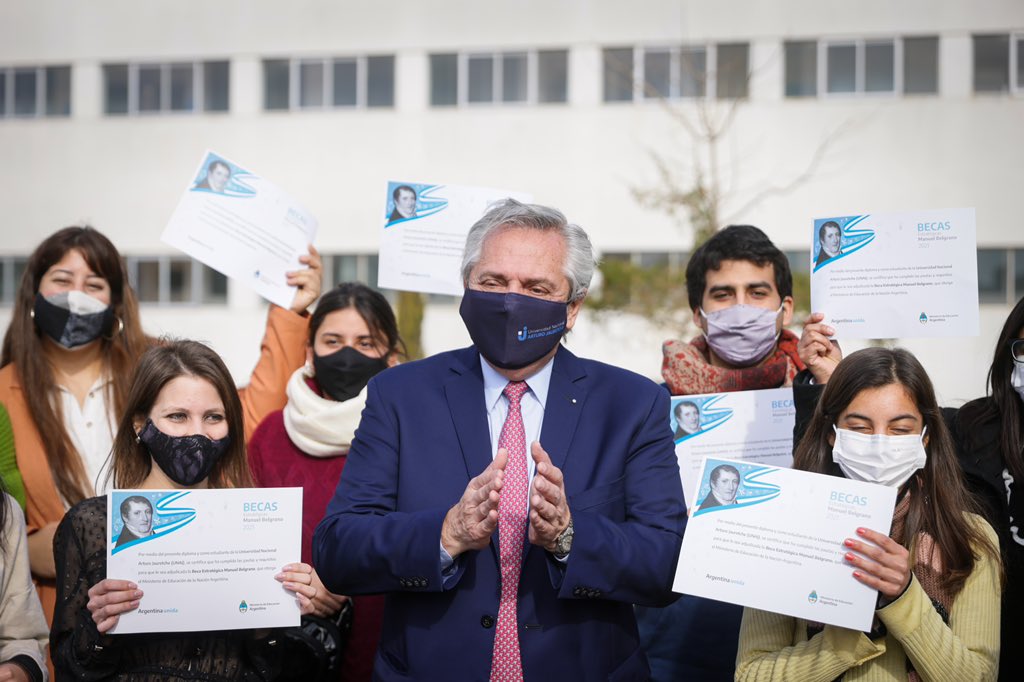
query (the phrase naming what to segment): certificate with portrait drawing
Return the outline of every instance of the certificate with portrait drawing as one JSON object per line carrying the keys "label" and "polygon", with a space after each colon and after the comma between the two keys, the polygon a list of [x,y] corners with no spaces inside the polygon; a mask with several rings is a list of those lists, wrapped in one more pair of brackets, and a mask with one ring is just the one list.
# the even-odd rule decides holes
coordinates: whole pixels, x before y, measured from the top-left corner
{"label": "certificate with portrait drawing", "polygon": [[897,489],[843,478],[735,460],[708,458],[702,468],[696,502],[687,524],[673,586],[675,591],[866,632],[870,630],[878,592],[857,581],[852,575],[854,567],[845,560],[844,539],[856,536],[856,528],[864,527],[884,533],[890,530]]}
{"label": "certificate with portrait drawing", "polygon": [[299,257],[308,253],[307,245],[313,243],[317,232],[317,220],[301,205],[268,180],[213,152],[207,151],[192,177],[162,235],[162,240],[228,277],[241,282],[280,307],[290,308],[296,289],[286,284],[286,272],[302,268]]}
{"label": "certificate with portrait drawing", "polygon": [[379,254],[378,286],[383,288],[460,296],[463,292],[461,266],[466,237],[470,229],[494,202],[510,197],[526,203],[533,200],[529,194],[494,189],[390,180],[387,185]]}
{"label": "certificate with portrait drawing", "polygon": [[828,217],[814,220],[812,233],[811,268],[811,309],[825,314],[825,322],[837,329],[836,337],[859,339],[976,336],[979,332],[979,311],[975,214],[974,209],[945,209],[898,213],[882,213]]}
{"label": "certificate with portrait drawing", "polygon": [[698,501],[695,496],[705,457],[737,459],[756,463],[787,467],[791,465],[793,447],[792,438],[795,419],[792,388],[771,389],[681,396],[672,396],[670,403],[670,424],[673,431],[677,455],[687,507],[692,509]]}
{"label": "certificate with portrait drawing", "polygon": [[138,608],[121,615],[113,633],[170,632],[298,626],[300,617],[297,598],[274,578],[286,564],[300,562],[302,488],[267,488],[259,489],[152,490],[116,490],[108,493],[108,520],[107,578],[135,581],[144,594]]}

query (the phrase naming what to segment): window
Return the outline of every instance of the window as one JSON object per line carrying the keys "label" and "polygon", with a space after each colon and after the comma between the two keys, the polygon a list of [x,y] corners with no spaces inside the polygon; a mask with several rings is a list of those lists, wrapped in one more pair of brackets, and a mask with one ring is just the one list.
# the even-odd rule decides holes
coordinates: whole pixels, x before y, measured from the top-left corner
{"label": "window", "polygon": [[1024,34],[1006,35],[973,35],[973,54],[974,60],[973,71],[974,91],[979,93],[994,92],[1024,92]]}
{"label": "window", "polygon": [[1024,297],[1024,249],[1016,249],[1014,253],[1014,292],[1011,298],[1012,303]]}
{"label": "window", "polygon": [[172,256],[134,257],[126,257],[129,280],[140,303],[171,304],[223,304],[227,302],[227,277],[195,260],[185,257]]}
{"label": "window", "polygon": [[104,86],[104,110],[107,115],[125,115],[173,113],[220,112],[229,110],[229,65],[227,61],[207,61],[201,62],[152,63],[140,64],[103,64]]}
{"label": "window", "polygon": [[263,61],[264,110],[272,110],[374,107],[392,107],[394,103],[394,57],[390,55],[307,59],[267,59]]}
{"label": "window", "polygon": [[323,257],[324,279],[325,290],[344,282],[360,282],[377,290],[378,264],[378,256],[374,254],[335,254]]}
{"label": "window", "polygon": [[784,44],[785,66],[785,96],[791,97],[817,96],[817,45],[815,41],[789,41]]}
{"label": "window", "polygon": [[793,274],[809,274],[811,269],[810,252],[807,250],[786,250],[784,253],[789,263],[790,269]]}
{"label": "window", "polygon": [[934,94],[938,93],[938,38],[933,36],[903,38],[863,39],[836,41],[787,41],[784,46],[785,64],[784,92],[786,97],[807,97],[821,94],[838,95],[871,94],[875,93]]}
{"label": "window", "polygon": [[744,98],[748,95],[749,49],[747,44],[723,44],[715,46],[696,46],[637,48],[607,48],[603,50],[604,65],[603,69],[604,101],[609,102],[703,97]]}
{"label": "window", "polygon": [[903,38],[903,90],[905,94],[936,94],[938,90],[938,37],[933,37]]}
{"label": "window", "polygon": [[453,106],[457,105],[563,103],[567,101],[568,79],[567,50],[546,50],[542,51],[514,51],[498,53],[430,54],[431,106]]}
{"label": "window", "polygon": [[0,67],[0,118],[9,117],[65,117],[71,114],[71,66],[40,66],[38,67],[18,67],[10,68]]}
{"label": "window", "polygon": [[1008,297],[1007,284],[1007,268],[1008,254],[1006,249],[977,249],[978,270],[979,300],[982,303],[1005,303]]}
{"label": "window", "polygon": [[15,256],[0,256],[0,304],[7,305],[12,305],[15,300],[19,284],[27,263],[27,257]]}

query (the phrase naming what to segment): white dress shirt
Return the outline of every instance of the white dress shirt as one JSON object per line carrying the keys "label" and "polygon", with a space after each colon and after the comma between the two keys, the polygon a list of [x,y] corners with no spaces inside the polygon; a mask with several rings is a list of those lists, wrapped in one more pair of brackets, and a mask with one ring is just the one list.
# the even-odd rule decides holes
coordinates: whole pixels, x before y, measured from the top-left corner
{"label": "white dress shirt", "polygon": [[112,449],[113,439],[116,428],[116,419],[112,405],[108,401],[110,378],[100,376],[88,391],[83,404],[79,404],[78,400],[72,392],[63,386],[58,386],[64,425],[72,443],[81,457],[89,483],[94,486],[97,495],[105,494],[106,464]]}

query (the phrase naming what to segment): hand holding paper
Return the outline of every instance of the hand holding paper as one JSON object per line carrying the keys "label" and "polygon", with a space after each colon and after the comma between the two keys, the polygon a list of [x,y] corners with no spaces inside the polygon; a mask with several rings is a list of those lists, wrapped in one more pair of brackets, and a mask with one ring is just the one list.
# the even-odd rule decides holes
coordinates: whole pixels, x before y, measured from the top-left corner
{"label": "hand holding paper", "polygon": [[842,358],[842,352],[838,343],[832,339],[835,332],[834,328],[822,322],[826,316],[822,313],[812,313],[805,323],[798,345],[798,353],[800,358],[811,372],[817,384],[826,384]]}
{"label": "hand holding paper", "polygon": [[845,559],[858,569],[853,574],[858,581],[880,592],[886,599],[887,603],[896,599],[904,592],[910,581],[911,573],[908,550],[887,535],[865,528],[858,528],[856,532],[869,542],[865,542],[849,538],[845,540],[845,546],[853,550],[845,554]]}

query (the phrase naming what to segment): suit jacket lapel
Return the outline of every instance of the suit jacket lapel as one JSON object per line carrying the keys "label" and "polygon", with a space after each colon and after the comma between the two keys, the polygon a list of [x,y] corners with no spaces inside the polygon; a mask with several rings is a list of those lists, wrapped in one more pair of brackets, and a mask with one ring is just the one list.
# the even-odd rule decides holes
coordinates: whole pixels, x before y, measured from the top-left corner
{"label": "suit jacket lapel", "polygon": [[483,379],[479,364],[479,356],[475,348],[471,347],[460,351],[454,356],[451,366],[452,374],[444,386],[445,393],[466,466],[467,482],[481,473],[492,461],[489,427],[483,392]]}
{"label": "suit jacket lapel", "polygon": [[564,468],[570,445],[586,400],[587,389],[585,380],[586,371],[579,359],[565,348],[561,347],[555,357],[551,376],[541,432],[541,444],[551,458],[554,465],[560,469]]}

